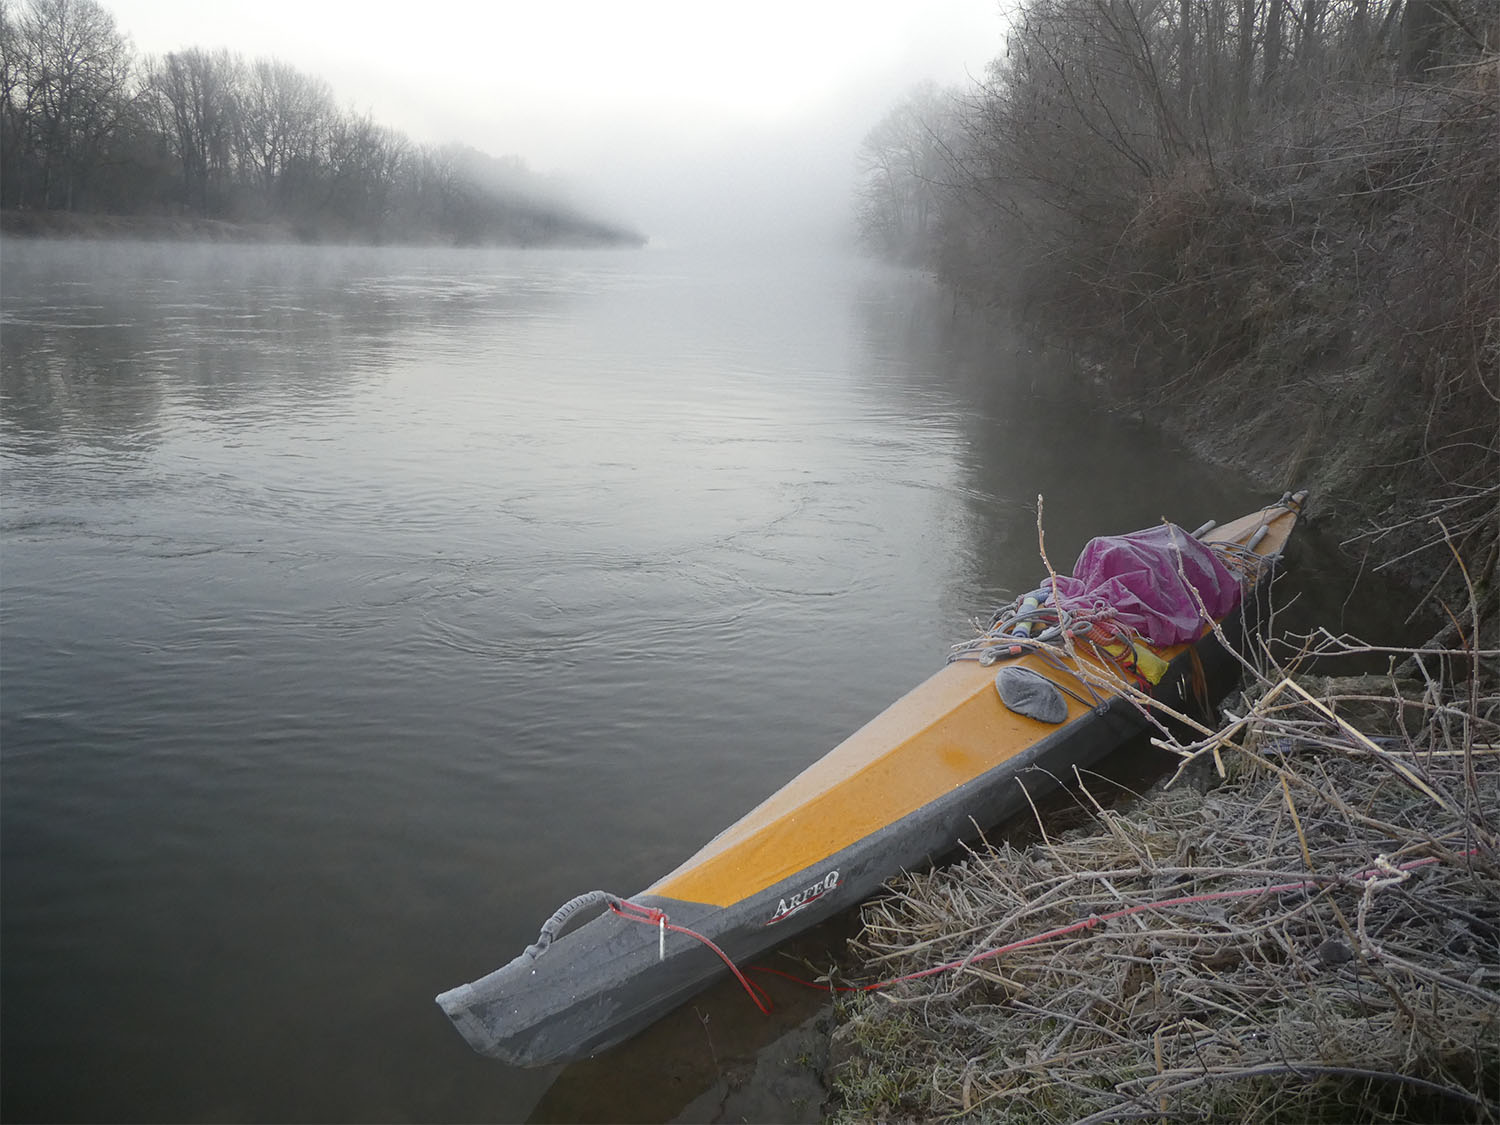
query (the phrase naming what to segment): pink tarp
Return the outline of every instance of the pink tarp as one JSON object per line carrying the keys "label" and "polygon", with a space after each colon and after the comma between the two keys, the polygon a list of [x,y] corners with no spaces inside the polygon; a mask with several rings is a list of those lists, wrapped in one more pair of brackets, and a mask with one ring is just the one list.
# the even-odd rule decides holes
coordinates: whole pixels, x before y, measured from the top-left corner
{"label": "pink tarp", "polygon": [[1202,635],[1207,624],[1203,609],[1216,620],[1234,608],[1241,598],[1240,584],[1209,548],[1175,525],[1161,525],[1125,535],[1094,538],[1082,550],[1071,577],[1058,577],[1051,602],[1080,615],[1111,607],[1114,621],[1132,628],[1154,644],[1165,645],[1190,641]]}

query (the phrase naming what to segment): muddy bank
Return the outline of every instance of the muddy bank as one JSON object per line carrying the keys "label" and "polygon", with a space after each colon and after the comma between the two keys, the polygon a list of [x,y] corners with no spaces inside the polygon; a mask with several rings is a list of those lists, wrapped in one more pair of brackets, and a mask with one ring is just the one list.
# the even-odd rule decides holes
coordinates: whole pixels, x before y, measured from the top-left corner
{"label": "muddy bank", "polygon": [[639,247],[647,244],[644,235],[618,232],[580,220],[570,225],[562,222],[552,233],[529,232],[524,238],[459,241],[453,238],[421,237],[375,240],[340,234],[334,230],[281,222],[241,223],[205,218],[80,213],[55,210],[0,210],[0,230],[6,237],[264,244],[449,246],[463,245],[500,245],[533,248],[560,247]]}
{"label": "muddy bank", "polygon": [[757,1052],[747,1067],[723,1076],[672,1120],[683,1125],[738,1123],[777,1125],[814,1125],[825,1120],[825,1105],[829,1092],[826,1077],[834,1018],[831,1005]]}
{"label": "muddy bank", "polygon": [[215,242],[224,243],[276,243],[301,241],[290,227],[284,224],[243,224],[211,219],[87,214],[62,211],[0,210],[0,233],[11,237]]}

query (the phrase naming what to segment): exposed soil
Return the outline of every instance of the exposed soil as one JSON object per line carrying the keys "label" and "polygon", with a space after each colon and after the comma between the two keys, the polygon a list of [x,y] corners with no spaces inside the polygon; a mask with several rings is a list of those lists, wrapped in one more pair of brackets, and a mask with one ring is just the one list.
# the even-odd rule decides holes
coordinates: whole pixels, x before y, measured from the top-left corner
{"label": "exposed soil", "polygon": [[271,243],[299,241],[291,228],[281,224],[241,224],[202,218],[89,214],[50,210],[0,210],[0,233],[15,237],[92,239],[125,239],[235,243]]}

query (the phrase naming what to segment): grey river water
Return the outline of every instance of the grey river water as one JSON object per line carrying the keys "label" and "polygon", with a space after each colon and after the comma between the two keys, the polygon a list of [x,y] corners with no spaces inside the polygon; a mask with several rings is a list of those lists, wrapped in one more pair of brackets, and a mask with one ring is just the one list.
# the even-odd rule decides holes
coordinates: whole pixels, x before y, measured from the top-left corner
{"label": "grey river water", "polygon": [[[847,260],[744,261],[661,251],[533,253],[5,242],[1,256],[0,763],[3,767],[3,1116],[8,1120],[523,1120],[558,1074],[515,1071],[473,1055],[431,999],[513,957],[556,905],[584,889],[639,890],[941,663],[969,618],[1037,577],[1035,498],[1044,493],[1049,553],[1066,564],[1091,533],[1241,514],[1265,495],[1086,405],[1024,348],[959,316],[923,276]],[[1309,536],[1301,557],[1336,610],[1349,582],[1336,555]],[[673,1064],[602,1077],[622,1119]]]}

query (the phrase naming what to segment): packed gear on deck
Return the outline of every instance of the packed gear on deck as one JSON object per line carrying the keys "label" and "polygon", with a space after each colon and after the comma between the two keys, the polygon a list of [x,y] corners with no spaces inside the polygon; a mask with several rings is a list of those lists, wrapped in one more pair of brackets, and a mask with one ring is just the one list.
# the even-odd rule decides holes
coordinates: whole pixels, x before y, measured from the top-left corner
{"label": "packed gear on deck", "polygon": [[[1096,537],[1084,547],[1070,575],[1051,575],[1040,585],[994,613],[979,637],[953,646],[949,661],[975,659],[987,666],[1032,652],[1055,663],[1069,643],[1087,642],[1104,663],[1116,669],[1125,680],[1141,686],[1159,684],[1169,665],[1157,649],[1195,641],[1238,605],[1246,589],[1254,585],[1270,561],[1237,544],[1201,541],[1215,525],[1210,522],[1191,533],[1171,522],[1123,535]],[[1011,676],[1004,684],[997,675],[996,688],[1008,708],[1039,719],[1041,709],[1053,714],[1062,701],[1039,703],[1040,689]],[[1304,494],[1286,494],[1265,515],[1266,521],[1281,511],[1299,512]]]}

